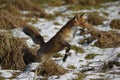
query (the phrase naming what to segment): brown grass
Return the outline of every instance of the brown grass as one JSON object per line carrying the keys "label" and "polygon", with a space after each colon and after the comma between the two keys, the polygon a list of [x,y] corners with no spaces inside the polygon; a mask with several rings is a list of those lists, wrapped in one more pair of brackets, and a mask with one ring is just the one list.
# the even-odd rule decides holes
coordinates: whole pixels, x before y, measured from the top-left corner
{"label": "brown grass", "polygon": [[90,13],[88,17],[88,22],[93,25],[101,25],[103,22],[104,18],[100,16],[96,13]]}
{"label": "brown grass", "polygon": [[107,32],[101,31],[100,38],[99,36],[97,43],[96,41],[95,46],[97,46],[103,48],[109,48],[120,47],[120,34],[119,33],[111,32]]}
{"label": "brown grass", "polygon": [[16,7],[18,7],[20,10],[25,11],[30,11],[26,14],[24,14],[24,16],[31,17],[46,17],[47,15],[44,11],[43,9],[42,9],[36,4],[31,0],[16,0],[14,3]]}
{"label": "brown grass", "polygon": [[[95,40],[95,39],[99,40],[93,45],[100,47],[101,48],[107,48],[120,47],[120,34],[116,32],[109,32],[111,31],[108,32],[104,31],[100,31],[96,29],[90,25],[88,25],[89,30],[89,34],[90,32],[92,36],[89,38],[85,39],[83,43],[84,43]],[[82,43],[81,42],[81,44],[82,44]]]}
{"label": "brown grass", "polygon": [[11,29],[21,27],[25,25],[27,23],[21,19],[20,16],[15,15],[15,13],[11,13],[7,10],[2,10],[0,13],[1,17],[0,15],[0,29]]}
{"label": "brown grass", "polygon": [[62,75],[66,73],[67,71],[67,70],[63,68],[59,65],[54,62],[55,61],[50,60],[50,61],[43,63],[42,66],[38,72],[39,75],[42,75],[46,77],[54,75]]}
{"label": "brown grass", "polygon": [[74,4],[79,2],[76,0],[64,0],[66,4]]}
{"label": "brown grass", "polygon": [[97,4],[96,0],[79,0],[79,4],[82,5],[93,5],[91,6],[96,5],[97,5]]}
{"label": "brown grass", "polygon": [[29,48],[22,39],[18,38],[14,38],[12,35],[5,33],[1,33],[0,36],[0,45],[1,43],[0,48],[0,62],[3,70],[4,69],[12,69],[16,70],[17,69],[21,70],[22,69],[28,64],[32,62],[33,62],[35,57],[34,58],[35,51]]}
{"label": "brown grass", "polygon": [[[7,1],[3,2],[5,1],[0,1],[1,3],[1,5],[5,5],[4,7],[0,7],[0,29],[11,29],[19,27],[24,27],[22,26],[26,25],[26,20],[25,22],[22,18],[23,16],[26,17],[45,17],[48,15],[43,11],[45,10],[43,10],[39,7],[33,3],[29,0],[13,0],[15,1],[11,0],[13,1]],[[23,13],[19,12],[24,10],[29,12],[26,14],[21,14]]]}
{"label": "brown grass", "polygon": [[113,19],[110,23],[110,27],[116,29],[120,29],[120,19]]}

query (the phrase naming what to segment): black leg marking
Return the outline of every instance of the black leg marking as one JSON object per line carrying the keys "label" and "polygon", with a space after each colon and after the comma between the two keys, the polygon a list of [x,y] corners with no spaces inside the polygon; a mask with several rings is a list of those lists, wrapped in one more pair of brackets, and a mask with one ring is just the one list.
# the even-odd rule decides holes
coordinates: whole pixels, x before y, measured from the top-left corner
{"label": "black leg marking", "polygon": [[67,48],[65,54],[63,58],[63,62],[65,62],[69,54],[68,54],[71,48],[71,45],[67,43],[65,43],[65,44]]}

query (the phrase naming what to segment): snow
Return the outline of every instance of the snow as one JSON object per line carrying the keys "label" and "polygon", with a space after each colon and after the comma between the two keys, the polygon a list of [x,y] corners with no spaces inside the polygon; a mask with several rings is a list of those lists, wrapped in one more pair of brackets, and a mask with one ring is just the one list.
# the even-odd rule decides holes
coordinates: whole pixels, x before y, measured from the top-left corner
{"label": "snow", "polygon": [[[78,41],[83,38],[83,36],[76,36],[73,42],[71,43],[79,47],[82,47],[85,51],[85,52],[81,54],[82,53],[76,53],[75,50],[71,50],[69,51],[73,54],[67,58],[66,62],[62,62],[62,60],[60,59],[52,59],[54,60],[61,66],[71,71],[63,75],[57,76],[56,75],[48,77],[48,80],[71,80],[75,78],[78,78],[76,77],[78,76],[73,73],[78,73],[89,66],[89,68],[94,67],[96,67],[96,69],[104,63],[101,62],[106,62],[109,60],[113,60],[119,53],[120,55],[120,47],[116,48],[99,49],[101,48],[90,46],[93,45],[96,40],[95,40],[89,45],[80,45],[79,46]],[[110,28],[109,23],[112,19],[116,18],[120,18],[120,14],[117,13],[120,11],[120,4],[118,7],[118,5],[120,2],[120,1],[117,2],[108,3],[101,5],[103,6],[107,6],[106,8],[102,8],[98,10],[97,9],[85,10],[75,11],[67,10],[66,12],[65,10],[67,9],[67,6],[55,7],[50,7],[46,9],[45,8],[45,12],[49,13],[50,14],[54,14],[54,12],[62,12],[65,14],[71,15],[82,12],[106,12],[110,15],[106,18],[110,20],[108,20],[103,22],[104,25],[94,26],[96,28],[100,30],[105,31],[114,30]],[[40,34],[45,37],[44,38],[46,42],[58,32],[62,26],[66,24],[66,23],[69,19],[67,18],[58,16],[55,20],[48,21],[48,20],[41,18],[38,19],[38,23],[34,24],[30,23],[31,24],[39,29],[40,29]],[[86,76],[84,80],[96,79],[97,80],[101,79],[116,80],[120,80],[120,75],[118,74],[111,74],[111,72],[119,72],[120,74],[120,69],[117,67],[115,67],[114,70],[109,71],[105,73],[101,73],[96,71],[89,71],[85,73],[89,75],[87,76]],[[40,65],[42,64],[38,63],[31,63],[33,64],[29,64],[26,68],[25,71],[21,72],[20,75],[15,78],[15,80],[33,80],[41,77],[40,75],[38,76],[33,72],[31,71],[34,70]],[[19,29],[16,29],[12,30],[14,36],[19,37],[24,37],[29,39],[26,41],[29,46],[32,47],[32,45],[34,45],[33,41],[21,31],[21,29],[17,28]],[[12,77],[12,73],[4,70],[5,71],[0,72],[2,77],[8,78]],[[85,57],[88,54],[94,53],[99,54],[99,55],[90,60],[86,60]],[[75,69],[71,70],[66,67],[70,65],[72,65],[76,67]],[[56,21],[60,23],[60,25],[55,25],[54,22],[56,22]],[[58,53],[61,53],[63,55],[65,52],[65,50],[63,50]],[[89,34],[85,36],[88,37],[92,36]],[[25,14],[28,12],[24,11],[22,12]],[[101,13],[100,15],[102,16]],[[119,31],[120,33],[120,30],[118,30]],[[89,64],[90,63],[92,64]],[[101,75],[103,76],[100,76]]]}
{"label": "snow", "polygon": [[11,72],[4,72],[0,74],[2,75],[1,76],[5,78],[9,78],[13,76]]}

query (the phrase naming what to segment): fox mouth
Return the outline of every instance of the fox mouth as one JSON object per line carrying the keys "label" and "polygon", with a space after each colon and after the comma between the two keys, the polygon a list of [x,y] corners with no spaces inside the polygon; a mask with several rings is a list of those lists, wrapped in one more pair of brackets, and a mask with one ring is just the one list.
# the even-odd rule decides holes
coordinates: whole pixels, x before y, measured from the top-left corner
{"label": "fox mouth", "polygon": [[81,28],[79,30],[83,32],[85,32],[85,30]]}

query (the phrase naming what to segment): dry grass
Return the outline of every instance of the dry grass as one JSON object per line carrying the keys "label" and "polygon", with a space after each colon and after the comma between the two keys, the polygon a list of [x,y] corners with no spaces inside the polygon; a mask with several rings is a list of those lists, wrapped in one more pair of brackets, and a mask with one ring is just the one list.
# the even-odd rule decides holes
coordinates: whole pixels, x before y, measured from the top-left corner
{"label": "dry grass", "polygon": [[[19,27],[21,27],[25,26],[27,22],[22,19],[23,15],[25,17],[45,17],[49,16],[43,11],[45,10],[43,10],[39,7],[33,3],[29,0],[13,0],[9,1],[5,0],[6,1],[0,1],[1,2],[0,10],[0,16],[1,14],[0,19],[0,29],[11,29]],[[20,12],[24,10],[29,12],[25,14],[23,14]],[[3,5],[5,6],[1,7]]]}
{"label": "dry grass", "polygon": [[93,25],[101,25],[103,22],[104,18],[100,16],[96,13],[90,13],[88,17],[88,22]]}
{"label": "dry grass", "polygon": [[84,80],[84,79],[87,75],[88,74],[80,73],[75,73],[77,76],[77,78],[75,79],[72,80]]}
{"label": "dry grass", "polygon": [[12,69],[16,70],[17,69],[21,70],[22,69],[28,64],[32,62],[33,62],[35,57],[34,58],[35,51],[29,48],[22,39],[18,38],[14,38],[12,35],[5,33],[1,33],[0,36],[0,45],[1,43],[0,48],[0,62],[3,69]]}
{"label": "dry grass", "polygon": [[65,4],[74,4],[79,2],[76,0],[64,0],[65,2]]}
{"label": "dry grass", "polygon": [[79,0],[79,4],[82,5],[93,5],[91,6],[95,5],[93,6],[97,5],[97,4],[96,0]]}
{"label": "dry grass", "polygon": [[120,34],[119,33],[111,32],[107,32],[101,31],[100,38],[99,36],[97,43],[96,41],[95,46],[97,46],[103,48],[109,48],[120,47]]}
{"label": "dry grass", "polygon": [[50,61],[43,63],[42,66],[38,72],[39,75],[42,75],[46,77],[54,75],[62,75],[66,73],[67,71],[67,70],[63,68],[59,65],[54,62],[55,61],[50,60]]}
{"label": "dry grass", "polygon": [[120,45],[120,34],[115,32],[109,32],[111,31],[108,32],[104,31],[100,31],[94,28],[93,26],[89,25],[88,24],[89,34],[90,32],[92,36],[91,37],[84,40],[82,41],[85,41],[80,44],[88,42],[86,43],[88,43],[92,41],[97,39],[97,43],[96,41],[94,45],[99,47],[102,48],[108,48],[119,47]]}
{"label": "dry grass", "polygon": [[18,17],[15,13],[11,13],[7,10],[2,10],[0,13],[1,17],[0,15],[0,29],[11,29],[21,27],[27,24],[26,23],[26,22],[21,19],[19,15]]}
{"label": "dry grass", "polygon": [[110,23],[110,27],[116,29],[120,29],[120,19],[113,19]]}

